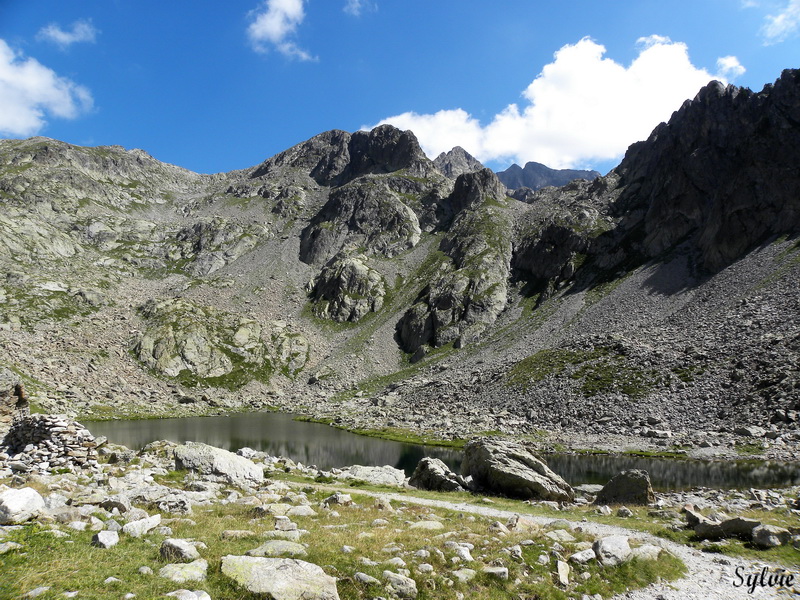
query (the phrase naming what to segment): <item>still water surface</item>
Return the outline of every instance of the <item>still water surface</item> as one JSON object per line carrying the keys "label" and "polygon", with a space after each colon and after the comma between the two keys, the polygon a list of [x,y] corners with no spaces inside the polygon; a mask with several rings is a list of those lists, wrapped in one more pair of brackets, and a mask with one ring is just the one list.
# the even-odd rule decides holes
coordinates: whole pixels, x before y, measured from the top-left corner
{"label": "still water surface", "polygon": [[[94,435],[104,435],[112,442],[139,449],[151,441],[166,439],[176,442],[197,441],[233,451],[247,447],[323,469],[353,465],[390,465],[411,474],[421,458],[427,456],[438,457],[458,472],[462,453],[450,449],[395,442],[362,436],[322,424],[294,421],[293,416],[283,413],[249,413],[218,417],[194,417],[167,419],[98,421],[86,423]],[[552,454],[543,457],[551,468],[574,486],[585,483],[604,484],[619,471],[632,468],[648,470],[655,489],[678,490],[696,487],[735,488],[767,488],[800,485],[800,463],[701,461],[686,461],[625,456]]]}

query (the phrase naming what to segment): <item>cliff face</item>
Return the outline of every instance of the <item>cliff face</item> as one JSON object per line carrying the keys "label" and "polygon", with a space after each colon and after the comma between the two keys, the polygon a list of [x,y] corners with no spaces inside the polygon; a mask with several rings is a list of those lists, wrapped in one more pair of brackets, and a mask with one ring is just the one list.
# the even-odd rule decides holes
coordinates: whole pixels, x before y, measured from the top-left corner
{"label": "cliff face", "polygon": [[[332,131],[320,134],[249,169],[211,176],[199,175],[119,147],[82,148],[43,138],[0,141],[0,343],[6,364],[34,377],[36,403],[78,411],[169,412],[194,389],[214,404],[324,408],[335,393],[354,402],[350,419],[379,420],[426,413],[433,429],[440,420],[443,398],[458,402],[458,428],[477,426],[476,405],[484,415],[508,410],[509,421],[486,423],[484,429],[527,427],[600,418],[603,411],[623,416],[635,400],[645,412],[676,405],[667,417],[680,423],[680,410],[700,410],[714,422],[731,418],[728,398],[734,390],[752,421],[760,411],[791,427],[797,397],[798,297],[800,206],[800,73],[789,70],[759,93],[711,83],[642,142],[632,145],[620,166],[605,176],[525,193],[525,202],[514,199],[496,175],[458,150],[430,162],[412,134],[385,125],[369,132]],[[369,395],[384,393],[417,402],[401,416]],[[374,382],[403,373],[405,388],[381,393]],[[444,364],[450,371],[445,389],[430,387],[430,375]],[[779,329],[781,338],[765,339],[770,327]]]}
{"label": "cliff face", "polygon": [[796,232],[800,223],[800,171],[797,166],[800,155],[800,72],[786,70],[776,82],[759,93],[714,82],[703,88],[694,100],[686,102],[667,123],[656,128],[648,140],[632,146],[618,169],[622,191],[615,210],[619,213],[634,211],[624,224],[628,229],[642,223],[645,235],[642,247],[648,256],[656,256],[688,236],[699,250],[703,268],[717,270],[731,263],[757,244],[775,235]]}

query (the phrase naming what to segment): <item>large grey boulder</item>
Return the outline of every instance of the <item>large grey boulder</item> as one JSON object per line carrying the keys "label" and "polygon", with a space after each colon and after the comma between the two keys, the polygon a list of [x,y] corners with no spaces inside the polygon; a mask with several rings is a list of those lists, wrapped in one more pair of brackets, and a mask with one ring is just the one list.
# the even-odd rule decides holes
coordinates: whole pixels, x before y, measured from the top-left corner
{"label": "large grey boulder", "polygon": [[223,574],[237,582],[242,587],[255,594],[267,594],[274,600],[339,600],[335,578],[328,575],[317,565],[296,559],[272,558],[227,555],[222,558],[221,569]]}
{"label": "large grey boulder", "polygon": [[40,514],[45,508],[45,502],[41,495],[34,489],[26,487],[21,489],[10,489],[0,493],[0,525],[10,525],[22,523],[34,518]]}
{"label": "large grey boulder", "polygon": [[452,472],[446,464],[438,458],[424,457],[418,464],[409,481],[409,485],[419,489],[435,491],[464,491],[468,486],[462,477]]}
{"label": "large grey boulder", "polygon": [[262,468],[251,461],[229,451],[198,442],[188,442],[185,444],[177,447],[174,452],[175,463],[176,469],[193,471],[205,478],[214,481],[219,481],[242,487],[256,486],[262,483],[264,479]]}
{"label": "large grey boulder", "polygon": [[655,502],[655,495],[647,472],[642,470],[627,470],[619,473],[610,480],[597,495],[595,503],[600,505],[621,504],[629,504],[646,505]]}
{"label": "large grey boulder", "polygon": [[361,481],[372,485],[396,487],[403,487],[406,482],[405,472],[388,465],[382,466],[369,466],[353,465],[344,469],[338,477],[342,479]]}
{"label": "large grey boulder", "polygon": [[461,467],[461,474],[465,477],[471,477],[473,486],[479,489],[497,493],[516,498],[555,501],[574,501],[574,492],[571,486],[521,444],[509,441],[480,438],[469,441],[464,449],[464,456]]}
{"label": "large grey boulder", "polygon": [[762,525],[755,527],[752,531],[752,538],[753,544],[761,548],[771,548],[786,544],[791,540],[792,536],[791,532],[787,529],[772,525]]}

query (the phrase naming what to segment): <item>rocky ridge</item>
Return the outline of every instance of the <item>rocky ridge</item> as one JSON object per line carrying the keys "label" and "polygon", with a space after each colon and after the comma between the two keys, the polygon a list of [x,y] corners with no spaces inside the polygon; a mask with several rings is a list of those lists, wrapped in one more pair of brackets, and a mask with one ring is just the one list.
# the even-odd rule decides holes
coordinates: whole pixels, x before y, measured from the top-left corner
{"label": "rocky ridge", "polygon": [[35,408],[83,414],[172,414],[270,405],[335,418],[341,425],[372,429],[390,425],[450,438],[488,429],[514,434],[547,431],[632,436],[646,444],[693,445],[698,451],[743,441],[772,456],[793,454],[799,430],[798,224],[798,71],[787,71],[762,93],[711,83],[646,140],[631,147],[621,165],[606,176],[534,192],[522,203],[488,170],[443,173],[423,153],[412,134],[385,125],[370,132],[325,132],[247,170],[202,176],[117,147],[81,148],[44,138],[0,141],[0,338],[5,364],[23,374]]}

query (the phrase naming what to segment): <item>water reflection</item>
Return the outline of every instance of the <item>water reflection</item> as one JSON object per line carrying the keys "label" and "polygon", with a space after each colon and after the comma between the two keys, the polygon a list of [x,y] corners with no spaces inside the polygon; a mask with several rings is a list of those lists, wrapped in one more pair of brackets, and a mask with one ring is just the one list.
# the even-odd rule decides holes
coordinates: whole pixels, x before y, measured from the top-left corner
{"label": "water reflection", "polygon": [[654,488],[662,490],[683,490],[695,487],[730,488],[768,488],[800,485],[800,463],[784,463],[764,461],[752,462],[677,460],[629,456],[577,455],[552,454],[544,457],[550,467],[573,485],[584,483],[604,484],[618,472],[628,469],[642,469],[648,471]]}
{"label": "water reflection", "polygon": [[[411,474],[421,458],[428,456],[440,458],[455,471],[460,469],[461,453],[453,450],[387,441],[358,435],[322,424],[293,421],[293,416],[282,413],[253,413],[218,417],[196,417],[154,420],[124,420],[87,423],[94,435],[105,435],[113,442],[137,449],[154,440],[166,439],[176,442],[197,441],[234,451],[244,446],[325,469],[354,465],[390,465]],[[661,490],[680,490],[695,487],[736,488],[764,488],[800,485],[800,463],[697,461],[685,461],[625,456],[552,454],[544,457],[549,466],[572,485],[587,483],[603,484],[623,469],[643,469],[649,472],[654,488]]]}
{"label": "water reflection", "polygon": [[233,451],[246,447],[266,452],[271,455],[288,457],[295,461],[325,469],[354,465],[390,465],[411,474],[421,458],[431,456],[439,458],[454,469],[459,469],[461,457],[459,452],[442,448],[400,443],[362,436],[322,424],[294,421],[292,416],[282,413],[253,413],[218,417],[196,417],[150,420],[127,420],[88,422],[87,426],[94,435],[104,435],[111,441],[138,450],[151,441],[163,439],[176,442],[197,441]]}

